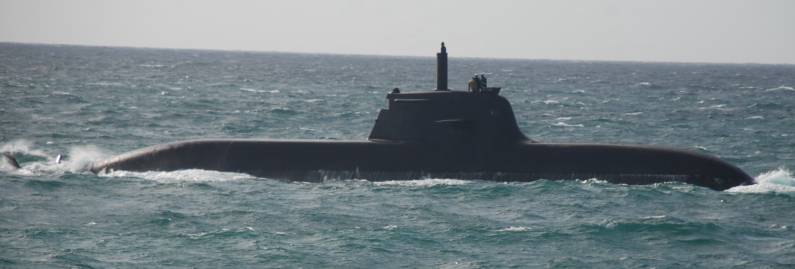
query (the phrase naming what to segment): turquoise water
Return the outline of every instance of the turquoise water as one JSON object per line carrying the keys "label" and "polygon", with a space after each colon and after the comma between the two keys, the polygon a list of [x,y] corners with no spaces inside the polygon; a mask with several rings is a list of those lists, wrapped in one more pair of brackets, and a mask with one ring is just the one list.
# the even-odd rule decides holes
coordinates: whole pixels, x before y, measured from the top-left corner
{"label": "turquoise water", "polygon": [[[0,268],[205,268],[320,267],[367,268],[393,267],[452,268],[538,267],[633,268],[792,268],[795,264],[795,179],[789,170],[794,164],[795,65],[738,65],[460,59],[450,50],[450,88],[462,89],[472,73],[489,72],[489,84],[503,87],[502,93],[513,105],[520,128],[531,138],[547,142],[585,142],[650,144],[686,148],[717,155],[755,176],[759,184],[721,192],[673,182],[639,187],[611,184],[595,179],[509,183],[434,178],[395,182],[371,182],[359,179],[336,179],[321,183],[285,182],[240,174],[195,170],[171,172],[119,172],[98,176],[85,171],[90,162],[149,145],[194,138],[365,139],[389,89],[424,90],[435,88],[434,58],[351,56],[0,44],[0,150],[15,153],[23,168],[0,167]],[[58,153],[65,156],[61,164],[53,162]]]}

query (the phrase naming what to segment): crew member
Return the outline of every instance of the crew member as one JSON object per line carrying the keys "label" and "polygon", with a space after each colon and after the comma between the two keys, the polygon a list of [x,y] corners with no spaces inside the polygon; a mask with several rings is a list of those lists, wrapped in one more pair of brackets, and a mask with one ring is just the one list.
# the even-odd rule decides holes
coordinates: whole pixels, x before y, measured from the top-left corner
{"label": "crew member", "polygon": [[487,77],[486,79],[485,75],[481,74],[479,79],[481,91],[486,91],[487,89]]}
{"label": "crew member", "polygon": [[468,87],[469,91],[474,92],[479,92],[480,90],[480,84],[481,84],[480,80],[477,75],[476,75],[472,77],[472,78],[468,83]]}

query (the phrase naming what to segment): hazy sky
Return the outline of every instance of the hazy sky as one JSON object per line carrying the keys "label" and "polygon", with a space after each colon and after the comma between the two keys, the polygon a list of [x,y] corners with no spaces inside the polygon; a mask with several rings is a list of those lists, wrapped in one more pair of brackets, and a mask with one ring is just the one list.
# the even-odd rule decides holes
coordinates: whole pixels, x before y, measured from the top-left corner
{"label": "hazy sky", "polygon": [[237,1],[99,0],[0,0],[0,41],[13,42],[152,47],[361,54],[433,56],[440,41],[446,41],[452,57],[493,57],[506,58],[714,62],[795,63],[795,0],[664,0],[656,1],[634,0],[533,1],[527,0],[398,0]]}

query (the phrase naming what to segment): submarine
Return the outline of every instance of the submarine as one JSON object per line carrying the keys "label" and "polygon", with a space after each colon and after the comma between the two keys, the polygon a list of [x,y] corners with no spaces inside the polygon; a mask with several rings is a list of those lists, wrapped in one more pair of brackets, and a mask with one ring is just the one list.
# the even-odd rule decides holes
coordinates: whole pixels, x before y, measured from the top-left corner
{"label": "submarine", "polygon": [[634,145],[543,143],[527,138],[518,128],[511,104],[500,93],[500,88],[486,86],[485,77],[475,77],[476,85],[466,90],[448,90],[447,50],[443,42],[437,57],[437,85],[435,91],[403,92],[396,88],[386,95],[388,108],[380,110],[367,140],[359,141],[225,139],[208,139],[181,141],[143,148],[92,164],[91,172],[102,173],[116,170],[135,171],[170,171],[186,169],[198,169],[245,173],[253,176],[284,180],[315,182],[331,179],[364,179],[372,181],[421,179],[426,178],[451,178],[508,182],[522,182],[542,179],[553,180],[597,178],[608,182],[626,184],[651,184],[663,182],[682,182],[718,190],[725,190],[734,186],[753,184],[754,179],[737,167],[714,156],[687,150],[652,146]]}

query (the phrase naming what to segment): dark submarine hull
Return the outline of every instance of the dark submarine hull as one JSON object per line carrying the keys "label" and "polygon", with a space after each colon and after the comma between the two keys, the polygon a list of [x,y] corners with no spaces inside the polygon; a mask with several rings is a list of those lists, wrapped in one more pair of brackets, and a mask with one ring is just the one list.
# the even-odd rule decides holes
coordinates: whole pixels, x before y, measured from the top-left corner
{"label": "dark submarine hull", "polygon": [[518,127],[510,103],[498,93],[500,89],[487,87],[485,76],[475,77],[468,83],[469,91],[450,91],[447,84],[447,53],[443,42],[441,52],[437,54],[437,89],[433,91],[402,93],[397,88],[387,95],[388,108],[380,111],[367,141],[279,141],[257,140],[197,140],[178,142],[150,147],[127,153],[94,165],[91,170],[96,173],[115,170],[140,171],[171,171],[185,169],[199,169],[245,173],[260,177],[304,181],[321,181],[329,178],[381,180],[408,180],[430,177],[506,181],[520,181],[598,178],[609,182],[631,184],[651,184],[661,182],[678,181],[720,190],[753,183],[753,179],[738,168],[715,157],[690,151],[656,147],[624,145],[539,143],[526,137]]}
{"label": "dark submarine hull", "polygon": [[260,177],[313,182],[336,178],[354,178],[374,181],[393,180],[407,180],[431,177],[503,181],[521,181],[595,178],[613,183],[638,184],[678,181],[719,190],[753,183],[753,179],[737,167],[711,156],[689,151],[656,147],[594,144],[553,144],[524,141],[502,148],[491,154],[462,154],[459,149],[405,142],[381,141],[285,141],[245,140],[193,140],[155,146],[134,151],[95,165],[91,170],[97,172],[117,170],[134,171],[171,171],[185,169],[200,169],[244,173]]}

